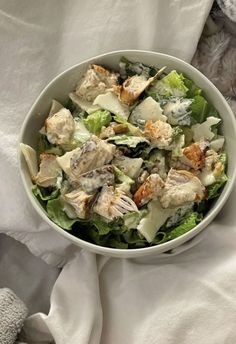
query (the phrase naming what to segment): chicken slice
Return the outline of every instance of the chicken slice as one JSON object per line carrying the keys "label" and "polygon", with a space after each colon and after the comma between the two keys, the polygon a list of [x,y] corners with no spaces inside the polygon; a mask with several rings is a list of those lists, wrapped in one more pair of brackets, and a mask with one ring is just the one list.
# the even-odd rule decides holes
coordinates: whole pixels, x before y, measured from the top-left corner
{"label": "chicken slice", "polygon": [[69,142],[75,128],[75,125],[73,117],[68,109],[62,108],[61,110],[46,119],[45,124],[45,128],[48,141],[53,144],[59,144],[57,145],[65,144]]}
{"label": "chicken slice", "polygon": [[93,64],[95,65],[91,65],[78,85],[76,89],[76,94],[83,99],[88,101],[93,102],[97,96],[105,93],[110,90],[112,90],[113,86],[117,86],[118,82],[118,74],[109,71],[101,66]]}
{"label": "chicken slice", "polygon": [[163,67],[158,71],[154,77],[147,78],[145,75],[135,75],[126,79],[121,87],[116,87],[114,92],[118,93],[120,100],[124,103],[128,105],[133,105],[134,103],[145,89],[155,80],[161,76],[166,67]]}
{"label": "chicken slice", "polygon": [[95,195],[88,194],[84,191],[80,189],[76,189],[71,192],[66,194],[62,197],[64,202],[70,204],[74,209],[77,216],[82,219],[86,218],[87,214],[88,213],[90,204],[94,196]]}
{"label": "chicken slice", "polygon": [[109,186],[105,185],[102,190],[96,203],[93,208],[93,211],[111,221],[118,217],[122,217],[125,213],[134,211],[138,212],[137,206],[136,205],[131,198],[130,198],[121,190],[112,186]]}
{"label": "chicken slice", "polygon": [[199,179],[190,172],[185,170],[177,170],[171,169],[168,174],[164,189],[163,188],[163,193],[160,199],[161,205],[165,208],[172,208],[186,204],[190,202],[196,202],[200,201],[204,198],[205,194],[205,188]]}
{"label": "chicken slice", "polygon": [[86,142],[81,148],[81,150],[75,153],[72,157],[70,161],[70,168],[72,173],[76,179],[82,174],[86,172],[90,171],[103,166],[110,163],[113,158],[116,147],[112,144],[107,143],[99,139],[94,135],[91,140]]}
{"label": "chicken slice", "polygon": [[154,79],[153,77],[148,79],[143,75],[135,75],[131,77],[130,77],[124,81],[123,85],[120,87],[119,92],[119,97],[122,102],[130,106],[134,104],[134,103],[145,89],[147,88]]}
{"label": "chicken slice", "polygon": [[61,169],[56,160],[56,156],[52,154],[48,154],[44,153],[40,155],[40,162],[39,171],[36,176],[32,177],[33,182],[38,185],[44,187],[49,187],[56,186],[58,181],[58,177],[61,177],[62,171],[61,173]]}
{"label": "chicken slice", "polygon": [[172,141],[173,131],[171,125],[165,122],[159,120],[155,122],[151,121],[153,120],[148,120],[145,125],[144,132],[145,135],[155,147],[162,148],[168,147]]}
{"label": "chicken slice", "polygon": [[165,184],[161,178],[158,174],[151,174],[138,189],[135,193],[133,199],[137,206],[137,207],[141,207],[145,204],[149,202],[151,200],[156,200],[158,196],[161,196]]}
{"label": "chicken slice", "polygon": [[83,190],[89,193],[91,193],[95,191],[99,188],[106,184],[110,185],[114,184],[115,180],[114,173],[114,169],[112,165],[106,165],[104,166],[85,173],[80,176],[78,180],[79,185],[80,185]]}
{"label": "chicken slice", "polygon": [[183,155],[184,156],[180,157],[180,161],[184,164],[195,170],[198,170],[203,168],[205,159],[205,154],[203,150],[201,149],[201,145],[198,143],[194,143],[183,149]]}

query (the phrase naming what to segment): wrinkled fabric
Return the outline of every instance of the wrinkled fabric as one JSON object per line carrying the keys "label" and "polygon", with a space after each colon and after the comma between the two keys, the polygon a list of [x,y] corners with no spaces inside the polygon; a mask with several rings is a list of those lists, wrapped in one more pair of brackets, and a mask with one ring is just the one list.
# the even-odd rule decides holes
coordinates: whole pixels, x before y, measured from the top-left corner
{"label": "wrinkled fabric", "polygon": [[113,344],[148,344],[152,343],[175,344],[212,344],[225,343],[232,344],[236,342],[236,332],[233,325],[236,314],[235,264],[236,258],[236,234],[234,208],[234,203],[236,199],[235,189],[226,206],[213,223],[209,227],[203,240],[198,245],[187,251],[172,257],[162,258],[130,259],[111,259],[101,256],[97,257],[85,250],[77,251],[73,259],[63,269],[54,287],[51,298],[51,308],[48,316],[42,313],[33,315],[26,320],[23,339],[27,338],[30,343],[48,343],[54,341],[58,344],[90,343]]}
{"label": "wrinkled fabric", "polygon": [[[203,234],[202,241],[190,250],[181,253],[181,247],[172,256],[131,260],[111,259],[99,256],[78,248],[48,227],[32,208],[25,194],[18,171],[16,150],[19,131],[26,113],[42,89],[54,76],[68,67],[94,55],[117,49],[143,49],[169,53],[190,62],[196,48],[205,21],[212,5],[212,0],[154,0],[142,1],[106,0],[95,3],[91,0],[45,1],[30,2],[25,0],[18,1],[1,0],[0,5],[0,38],[1,44],[0,67],[1,73],[0,176],[1,226],[0,231],[27,245],[31,252],[53,266],[41,265],[36,257],[33,263],[28,252],[20,254],[19,248],[15,247],[15,257],[19,257],[16,291],[22,289],[21,293],[28,306],[33,302],[31,316],[26,320],[22,341],[33,343],[81,344],[86,343],[116,344],[170,343],[197,344],[234,343],[236,339],[235,331],[232,324],[236,314],[234,282],[236,278],[235,271],[236,234],[234,210],[233,205],[236,199],[235,190],[221,213]],[[16,264],[9,254],[10,243],[6,243],[2,249],[7,267],[0,270],[2,287],[10,274],[14,273]],[[54,282],[49,311],[46,302]],[[32,277],[32,281],[23,278],[26,273]],[[63,267],[59,278],[57,266]]]}

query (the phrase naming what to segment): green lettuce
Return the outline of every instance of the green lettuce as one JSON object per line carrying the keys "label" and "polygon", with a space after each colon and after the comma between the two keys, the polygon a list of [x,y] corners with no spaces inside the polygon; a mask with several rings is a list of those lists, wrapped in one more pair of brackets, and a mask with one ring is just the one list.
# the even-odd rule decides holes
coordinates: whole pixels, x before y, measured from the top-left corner
{"label": "green lettuce", "polygon": [[156,81],[156,83],[149,89],[151,92],[155,92],[159,95],[167,97],[174,96],[181,97],[186,96],[188,89],[185,85],[183,75],[178,73],[174,70],[161,79]]}
{"label": "green lettuce", "polygon": [[207,117],[213,116],[214,117],[219,117],[219,115],[216,109],[201,95],[197,95],[193,97],[193,101],[191,105],[190,104],[191,115],[193,122],[197,123],[201,123],[205,121]]}
{"label": "green lettuce", "polygon": [[112,167],[114,167],[115,181],[118,183],[126,183],[130,185],[132,185],[134,182],[135,181],[128,176],[121,170],[118,167],[114,166]]}
{"label": "green lettuce", "polygon": [[98,110],[89,115],[83,120],[86,126],[89,131],[90,132],[94,134],[99,134],[103,126],[108,126],[110,123],[112,119],[112,117],[109,111],[105,110]]}
{"label": "green lettuce", "polygon": [[228,179],[227,175],[223,172],[217,179],[216,182],[207,187],[207,192],[208,194],[207,199],[210,199],[215,198],[219,196],[223,187],[227,181]]}
{"label": "green lettuce", "polygon": [[108,142],[113,142],[117,145],[123,145],[127,146],[131,148],[133,148],[137,147],[137,145],[144,142],[144,143],[148,143],[148,140],[143,137],[136,136],[120,135],[116,135],[107,139]]}
{"label": "green lettuce", "polygon": [[134,134],[138,132],[138,128],[130,123],[130,121],[129,123],[125,117],[124,119],[124,116],[118,114],[113,117],[113,118],[117,123],[124,124],[126,125],[130,133],[134,135]]}
{"label": "green lettuce", "polygon": [[138,211],[140,212],[132,212],[126,213],[123,217],[124,224],[127,229],[136,229],[138,225],[139,224],[141,219],[147,215],[148,211],[147,209],[142,209]]}
{"label": "green lettuce", "polygon": [[63,210],[63,207],[61,203],[59,198],[54,199],[50,200],[49,200],[46,207],[48,215],[51,220],[62,228],[68,230],[70,230],[75,222],[79,220],[77,219],[70,219]]}
{"label": "green lettuce", "polygon": [[202,214],[200,214],[197,212],[192,212],[186,216],[179,224],[178,226],[173,229],[168,233],[166,235],[165,241],[173,240],[174,239],[186,233],[196,226],[197,224],[201,222],[203,218]]}
{"label": "green lettuce", "polygon": [[189,79],[185,76],[184,75],[184,80],[183,80],[185,85],[188,89],[187,94],[186,92],[186,97],[188,98],[192,98],[198,95],[201,95],[202,91],[202,89],[197,86],[193,81]]}
{"label": "green lettuce", "polygon": [[128,243],[129,248],[141,248],[147,246],[147,242],[145,238],[135,229],[136,230],[130,230],[124,233],[123,235],[124,241]]}
{"label": "green lettuce", "polygon": [[156,74],[158,70],[154,67],[152,66],[148,66],[139,62],[132,62],[126,58],[125,57],[121,57],[119,65],[120,69],[120,74],[122,79],[127,79],[127,77],[135,75],[143,75],[147,78]]}
{"label": "green lettuce", "polygon": [[38,185],[34,185],[32,188],[32,191],[36,198],[43,201],[46,201],[54,199],[58,197],[60,193],[60,190],[58,189],[49,190],[49,189],[37,186]]}

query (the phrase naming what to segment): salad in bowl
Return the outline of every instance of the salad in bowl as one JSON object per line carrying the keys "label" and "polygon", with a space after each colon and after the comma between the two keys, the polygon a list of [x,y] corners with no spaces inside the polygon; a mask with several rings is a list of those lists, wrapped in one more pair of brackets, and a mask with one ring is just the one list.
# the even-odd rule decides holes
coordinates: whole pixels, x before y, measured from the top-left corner
{"label": "salad in bowl", "polygon": [[174,69],[167,72],[165,66],[159,69],[139,62],[132,62],[122,56],[119,65],[119,70],[113,70],[103,65],[91,63],[78,83],[75,89],[68,94],[68,102],[62,103],[52,98],[51,107],[43,126],[39,131],[37,149],[21,142],[21,150],[27,163],[33,184],[32,192],[53,222],[80,239],[102,246],[121,249],[134,249],[159,245],[177,238],[188,232],[201,222],[215,200],[220,194],[227,180],[227,154],[225,148],[225,138],[221,133],[222,120],[217,111],[208,100],[203,90],[187,76]]}

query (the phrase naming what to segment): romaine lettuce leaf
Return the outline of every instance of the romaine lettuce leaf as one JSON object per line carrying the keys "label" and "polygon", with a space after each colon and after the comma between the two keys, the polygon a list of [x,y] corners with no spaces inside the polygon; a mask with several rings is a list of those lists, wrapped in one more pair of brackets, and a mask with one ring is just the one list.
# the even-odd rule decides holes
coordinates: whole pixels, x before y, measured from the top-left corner
{"label": "romaine lettuce leaf", "polygon": [[219,115],[216,109],[201,95],[196,95],[193,97],[193,101],[191,105],[190,104],[191,115],[192,121],[196,123],[201,123],[205,121],[207,117],[211,117],[209,116],[215,117],[219,117]]}
{"label": "romaine lettuce leaf", "polygon": [[117,187],[121,190],[127,194],[130,192],[131,187],[134,183],[134,180],[132,179],[128,176],[125,173],[115,166],[114,165],[115,182],[118,183]]}
{"label": "romaine lettuce leaf", "polygon": [[147,244],[147,242],[145,238],[136,230],[128,230],[130,231],[126,231],[123,235],[124,241],[126,241],[129,245],[130,248],[138,248],[145,247]]}
{"label": "romaine lettuce leaf", "polygon": [[123,145],[127,146],[131,148],[135,148],[139,143],[144,143],[142,142],[149,143],[149,142],[146,138],[137,136],[120,135],[116,135],[107,139],[108,142],[113,142],[117,145]]}
{"label": "romaine lettuce leaf", "polygon": [[124,118],[124,116],[118,114],[113,116],[114,121],[118,122],[116,123],[124,124],[126,125],[129,131],[132,135],[134,135],[140,132],[140,131],[137,127],[133,125]]}
{"label": "romaine lettuce leaf", "polygon": [[127,79],[127,77],[135,75],[143,75],[148,78],[151,76],[154,76],[157,72],[158,71],[155,67],[151,66],[147,66],[139,62],[132,62],[127,59],[128,58],[122,57],[121,57],[119,65],[120,69],[120,74],[122,79]]}
{"label": "romaine lettuce leaf", "polygon": [[140,209],[139,212],[132,212],[126,213],[123,217],[124,225],[129,229],[136,229],[138,225],[140,222],[140,220],[148,214],[148,210],[146,209]]}
{"label": "romaine lettuce leaf", "polygon": [[103,126],[108,126],[112,119],[112,117],[109,111],[105,110],[98,110],[89,115],[83,120],[86,126],[89,131],[90,132],[94,134],[99,134]]}
{"label": "romaine lettuce leaf", "polygon": [[188,90],[184,83],[184,79],[183,75],[178,73],[174,70],[161,79],[156,81],[149,89],[149,91],[154,92],[155,92],[159,95],[167,97],[173,96],[180,97],[185,97]]}
{"label": "romaine lettuce leaf", "polygon": [[91,136],[90,132],[87,129],[84,124],[83,120],[79,117],[75,117],[74,120],[75,125],[75,129],[70,141],[66,144],[63,144],[62,147],[64,150],[64,151],[68,152],[74,150],[74,149],[82,146],[82,144],[89,140]]}
{"label": "romaine lettuce leaf", "polygon": [[192,98],[198,95],[201,95],[202,91],[202,89],[197,86],[191,79],[188,79],[184,74],[184,82],[185,86],[189,89],[188,90],[186,94],[187,99],[188,98]]}
{"label": "romaine lettuce leaf", "polygon": [[45,188],[35,185],[32,187],[32,191],[36,198],[43,201],[46,201],[54,199],[58,197],[60,193],[60,191],[59,189],[49,190]]}
{"label": "romaine lettuce leaf", "polygon": [[69,230],[73,227],[71,226],[79,219],[70,219],[63,210],[63,207],[61,203],[59,198],[57,198],[55,199],[49,200],[46,207],[49,218],[55,223],[64,229]]}
{"label": "romaine lettuce leaf", "polygon": [[217,178],[216,182],[208,186],[207,189],[208,194],[207,199],[210,199],[218,197],[220,195],[222,187],[224,186],[228,179],[227,175],[223,172],[220,177]]}
{"label": "romaine lettuce leaf", "polygon": [[173,229],[168,233],[167,234],[165,240],[166,241],[172,240],[186,233],[193,228],[200,222],[201,222],[203,218],[202,214],[200,214],[196,212],[191,212],[193,213],[188,214],[180,223],[178,226]]}

